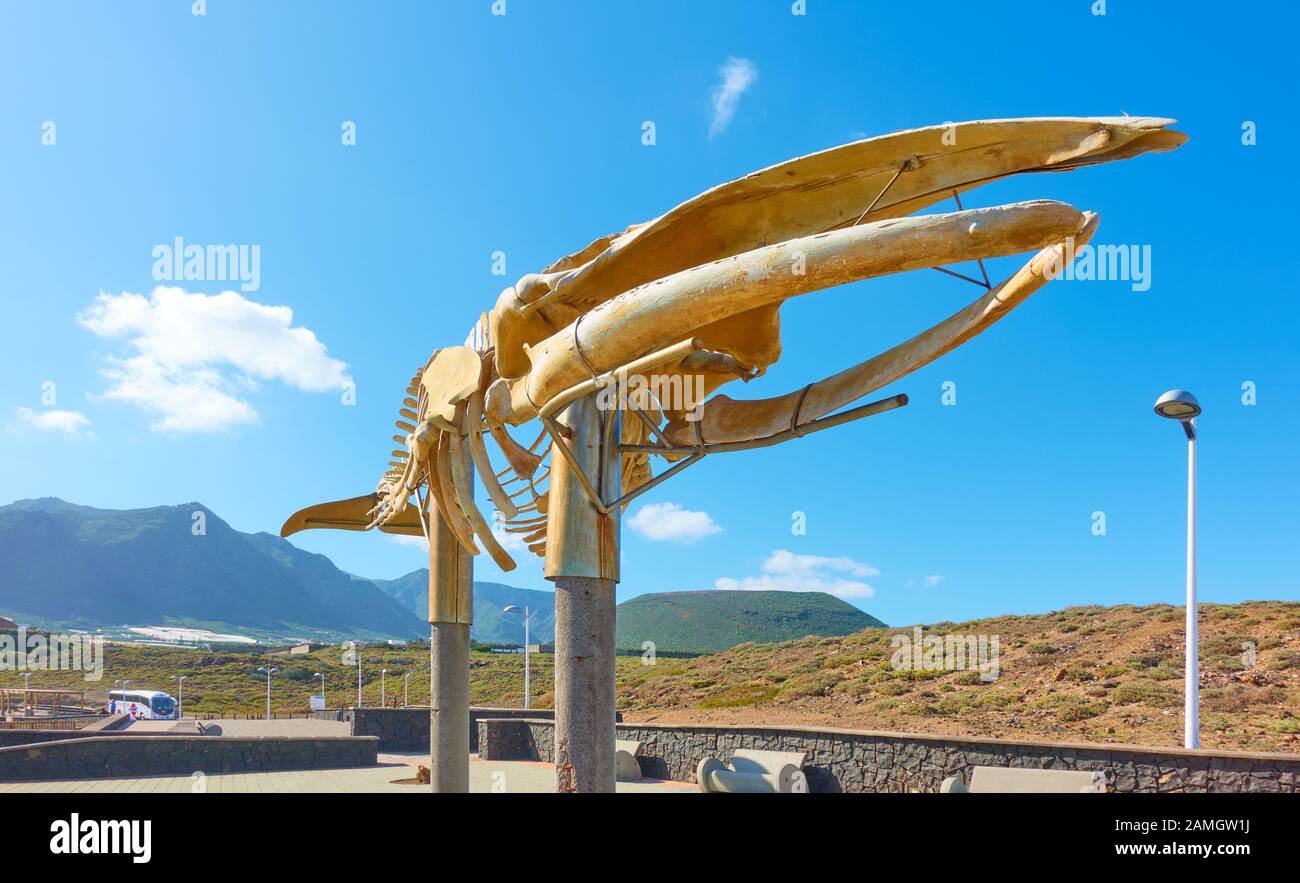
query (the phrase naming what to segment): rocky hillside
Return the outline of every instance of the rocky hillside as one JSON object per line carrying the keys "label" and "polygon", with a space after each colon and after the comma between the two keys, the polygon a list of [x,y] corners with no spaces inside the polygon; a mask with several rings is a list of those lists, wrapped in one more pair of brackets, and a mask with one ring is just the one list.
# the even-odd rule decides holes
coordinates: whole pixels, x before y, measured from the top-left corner
{"label": "rocky hillside", "polygon": [[239,533],[199,502],[134,510],[95,509],[47,497],[0,506],[0,612],[18,621],[88,627],[182,623],[204,623],[279,635],[365,637],[427,637],[427,626],[369,581],[353,579],[324,556],[303,551],[276,535]]}
{"label": "rocky hillside", "polygon": [[[745,644],[716,655],[689,660],[659,660],[655,666],[623,667],[619,684],[620,707],[629,720],[820,725],[919,732],[1171,745],[1181,744],[1183,689],[1183,609],[1163,606],[1078,607],[1040,616],[1010,616],[927,626],[923,634],[999,637],[998,677],[985,682],[978,671],[927,671],[894,667],[896,635],[915,636],[910,628],[869,629],[844,637],[812,638],[773,644]],[[1300,751],[1300,602],[1249,602],[1237,605],[1201,605],[1201,693],[1202,741],[1205,746]]]}

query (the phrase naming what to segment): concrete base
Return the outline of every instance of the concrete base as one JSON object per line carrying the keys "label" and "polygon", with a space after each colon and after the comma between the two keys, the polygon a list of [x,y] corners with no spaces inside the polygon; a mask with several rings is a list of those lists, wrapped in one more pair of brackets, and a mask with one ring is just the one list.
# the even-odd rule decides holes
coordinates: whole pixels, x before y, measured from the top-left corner
{"label": "concrete base", "polygon": [[615,792],[615,580],[588,577],[557,577],[555,617],[555,757],[558,792],[609,793]]}
{"label": "concrete base", "polygon": [[431,786],[434,793],[468,793],[469,789],[469,624],[436,622],[431,624],[431,657],[433,690],[430,715]]}

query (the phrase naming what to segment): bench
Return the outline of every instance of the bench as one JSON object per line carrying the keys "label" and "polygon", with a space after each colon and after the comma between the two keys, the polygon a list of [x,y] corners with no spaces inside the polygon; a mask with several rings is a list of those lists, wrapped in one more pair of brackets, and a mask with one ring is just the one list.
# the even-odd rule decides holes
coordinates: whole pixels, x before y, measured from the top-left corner
{"label": "bench", "polygon": [[806,753],[739,749],[734,752],[728,766],[714,757],[703,758],[697,767],[697,783],[703,793],[804,793],[808,791],[807,781],[802,769],[806,760]]}
{"label": "bench", "polygon": [[641,742],[634,740],[616,740],[615,747],[615,758],[616,780],[622,782],[639,781],[642,777],[640,766],[637,759],[641,749]]}
{"label": "bench", "polygon": [[940,793],[1105,793],[1105,774],[1096,771],[1050,770],[1023,768],[976,766],[972,768],[970,785],[966,786],[960,777],[950,777],[944,780],[940,787]]}

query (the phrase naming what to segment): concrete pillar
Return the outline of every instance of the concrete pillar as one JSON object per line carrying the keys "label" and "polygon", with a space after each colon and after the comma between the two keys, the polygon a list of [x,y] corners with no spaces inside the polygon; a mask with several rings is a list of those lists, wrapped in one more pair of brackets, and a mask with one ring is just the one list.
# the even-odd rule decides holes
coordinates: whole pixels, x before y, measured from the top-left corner
{"label": "concrete pillar", "polygon": [[458,542],[437,511],[431,504],[427,519],[430,531],[429,554],[429,617],[431,624],[431,691],[430,710],[431,786],[434,793],[469,793],[469,652],[473,602],[472,589],[473,570],[472,558]]}
{"label": "concrete pillar", "polygon": [[[615,788],[615,588],[619,578],[619,513],[601,514],[593,505],[562,455],[552,452],[545,575],[556,585],[555,639],[555,753],[558,792],[613,792]],[[558,421],[570,430],[569,449],[606,501],[620,494],[619,411],[599,411],[594,395],[571,404]]]}
{"label": "concrete pillar", "polygon": [[469,670],[468,663],[470,626],[465,623],[432,623],[431,654],[433,681],[430,715],[431,786],[433,793],[469,793]]}

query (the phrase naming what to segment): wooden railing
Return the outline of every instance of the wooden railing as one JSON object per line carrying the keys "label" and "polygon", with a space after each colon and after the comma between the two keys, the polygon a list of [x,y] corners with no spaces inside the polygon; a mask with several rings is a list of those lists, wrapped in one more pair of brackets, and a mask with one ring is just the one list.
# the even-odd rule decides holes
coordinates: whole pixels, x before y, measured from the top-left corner
{"label": "wooden railing", "polygon": [[59,718],[42,719],[36,718],[12,721],[0,721],[0,729],[7,730],[78,730],[94,718],[77,718],[73,719]]}

